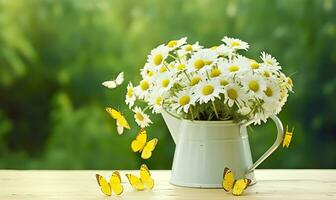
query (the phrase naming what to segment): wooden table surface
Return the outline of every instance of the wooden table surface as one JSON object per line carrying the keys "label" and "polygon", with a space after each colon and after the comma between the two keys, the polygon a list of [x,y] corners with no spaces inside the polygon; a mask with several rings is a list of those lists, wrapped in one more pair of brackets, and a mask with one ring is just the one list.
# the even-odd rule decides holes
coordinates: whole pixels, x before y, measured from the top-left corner
{"label": "wooden table surface", "polygon": [[336,170],[256,170],[255,173],[258,183],[246,189],[244,196],[235,197],[221,189],[198,189],[177,187],[169,184],[170,171],[153,171],[151,172],[156,184],[152,191],[134,191],[126,181],[124,174],[129,172],[138,174],[138,171],[120,171],[125,188],[123,194],[119,196],[106,197],[100,191],[95,178],[95,174],[99,173],[105,176],[109,176],[112,171],[91,170],[89,171],[66,171],[32,170],[25,171],[9,170],[0,170],[0,200],[15,199],[15,200],[46,199],[69,199],[73,200],[100,199],[116,199],[125,200],[130,199],[139,200],[144,199],[148,200],[155,199],[161,200],[170,199],[202,199],[206,200],[219,199],[292,199],[316,199],[321,200],[332,199],[336,199]]}

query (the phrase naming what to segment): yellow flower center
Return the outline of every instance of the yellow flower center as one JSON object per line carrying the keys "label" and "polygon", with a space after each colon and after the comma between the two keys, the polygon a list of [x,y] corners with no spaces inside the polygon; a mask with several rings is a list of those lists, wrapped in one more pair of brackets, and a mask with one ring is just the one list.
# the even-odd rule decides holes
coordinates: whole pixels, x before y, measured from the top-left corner
{"label": "yellow flower center", "polygon": [[212,46],[211,49],[213,50],[215,50],[219,47],[217,46]]}
{"label": "yellow flower center", "polygon": [[257,92],[259,89],[259,83],[255,80],[251,80],[248,85],[249,89],[255,92]]}
{"label": "yellow flower center", "polygon": [[211,85],[207,85],[203,87],[202,90],[202,94],[207,96],[208,95],[212,94],[214,91],[214,87]]}
{"label": "yellow flower center", "polygon": [[181,65],[178,65],[177,69],[180,70],[184,70],[186,66],[183,64],[179,64]]}
{"label": "yellow flower center", "polygon": [[162,99],[162,97],[160,96],[158,96],[155,101],[156,105],[161,105]]}
{"label": "yellow flower center", "polygon": [[237,41],[232,41],[231,44],[232,47],[240,46],[240,43]]}
{"label": "yellow flower center", "polygon": [[143,121],[144,120],[144,116],[139,112],[138,112],[134,115],[136,115],[136,117],[139,121]]}
{"label": "yellow flower center", "polygon": [[185,46],[185,50],[188,51],[192,51],[193,50],[192,45],[189,44]]}
{"label": "yellow flower center", "polygon": [[266,63],[270,65],[274,65],[273,64],[272,60],[267,60]]}
{"label": "yellow flower center", "polygon": [[228,67],[228,70],[231,72],[235,72],[239,70],[239,66],[233,65],[232,65]]}
{"label": "yellow flower center", "polygon": [[195,76],[197,77],[193,77],[190,82],[191,82],[190,85],[193,86],[197,84],[201,81],[201,77]]}
{"label": "yellow flower center", "polygon": [[229,83],[227,80],[223,79],[220,81],[220,85],[225,86]]}
{"label": "yellow flower center", "polygon": [[271,88],[269,87],[268,86],[264,92],[268,97],[271,97],[273,94],[273,92]]}
{"label": "yellow flower center", "polygon": [[228,95],[229,98],[234,100],[237,99],[238,95],[237,91],[234,89],[232,88],[227,91]]}
{"label": "yellow flower center", "polygon": [[169,79],[164,79],[163,81],[162,79],[161,85],[162,83],[162,87],[167,87],[169,85],[170,81]]}
{"label": "yellow flower center", "polygon": [[268,78],[270,77],[270,73],[268,71],[264,71],[263,75]]}
{"label": "yellow flower center", "polygon": [[133,95],[133,88],[128,88],[127,91],[127,95],[128,97],[132,97]]}
{"label": "yellow flower center", "polygon": [[154,73],[152,71],[148,70],[147,73],[149,77],[153,76]]}
{"label": "yellow flower center", "polygon": [[145,81],[141,81],[140,86],[143,91],[147,90],[149,87],[149,85],[148,81],[144,80]]}
{"label": "yellow flower center", "polygon": [[182,96],[179,98],[179,104],[183,106],[188,104],[190,101],[190,96],[186,95]]}
{"label": "yellow flower center", "polygon": [[293,86],[293,82],[291,78],[289,76],[287,81],[288,85]]}
{"label": "yellow flower center", "polygon": [[194,63],[194,67],[197,69],[201,69],[205,64],[205,62],[201,59],[197,59]]}
{"label": "yellow flower center", "polygon": [[167,71],[167,67],[166,66],[162,66],[159,71],[161,72],[159,73],[162,73],[166,71]]}
{"label": "yellow flower center", "polygon": [[259,63],[258,63],[255,61],[251,62],[250,65],[251,69],[258,69],[259,67]]}
{"label": "yellow flower center", "polygon": [[163,58],[162,54],[158,54],[153,57],[153,61],[156,66],[161,64],[163,60]]}
{"label": "yellow flower center", "polygon": [[176,46],[177,45],[177,41],[176,40],[172,40],[168,42],[167,47],[172,48]]}
{"label": "yellow flower center", "polygon": [[212,69],[210,73],[210,77],[213,77],[211,78],[219,76],[221,73],[221,71],[217,68],[213,68],[215,69]]}

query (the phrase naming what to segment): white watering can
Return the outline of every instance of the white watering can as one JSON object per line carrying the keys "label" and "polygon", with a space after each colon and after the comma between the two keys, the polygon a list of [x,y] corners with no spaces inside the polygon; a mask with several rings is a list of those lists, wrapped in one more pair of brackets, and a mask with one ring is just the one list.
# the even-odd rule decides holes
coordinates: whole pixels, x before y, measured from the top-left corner
{"label": "white watering can", "polygon": [[281,144],[283,137],[283,125],[277,116],[271,116],[277,127],[277,137],[275,143],[253,164],[246,126],[250,123],[240,124],[234,123],[231,121],[193,121],[181,119],[164,110],[162,115],[166,123],[176,145],[172,169],[171,184],[179,186],[203,188],[218,188],[222,187],[223,174],[225,166],[229,168],[234,172],[236,179],[245,177],[251,179],[253,185],[256,181],[253,170],[260,164]]}

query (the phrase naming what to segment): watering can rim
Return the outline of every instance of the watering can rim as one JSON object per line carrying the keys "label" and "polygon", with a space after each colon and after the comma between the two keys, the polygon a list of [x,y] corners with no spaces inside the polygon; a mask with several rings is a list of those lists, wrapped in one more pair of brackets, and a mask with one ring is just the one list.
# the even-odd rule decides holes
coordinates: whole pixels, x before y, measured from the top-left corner
{"label": "watering can rim", "polygon": [[247,122],[235,122],[232,120],[218,120],[214,121],[200,120],[191,120],[182,118],[175,115],[171,113],[165,109],[162,110],[166,113],[177,120],[179,120],[185,123],[190,124],[202,124],[221,125],[239,125],[237,126],[245,124]]}

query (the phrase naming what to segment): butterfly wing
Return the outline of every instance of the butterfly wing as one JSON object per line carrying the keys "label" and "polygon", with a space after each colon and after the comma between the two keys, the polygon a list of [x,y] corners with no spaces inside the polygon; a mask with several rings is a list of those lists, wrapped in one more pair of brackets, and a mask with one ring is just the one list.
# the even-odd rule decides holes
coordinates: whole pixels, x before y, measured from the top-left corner
{"label": "butterfly wing", "polygon": [[144,190],[144,185],[140,179],[136,176],[132,174],[126,174],[126,178],[127,177],[129,182],[134,189],[139,191]]}
{"label": "butterfly wing", "polygon": [[114,109],[110,107],[106,107],[105,109],[108,114],[114,119],[117,119],[121,117],[121,113]]}
{"label": "butterfly wing", "polygon": [[153,152],[157,144],[158,140],[159,139],[155,138],[146,143],[142,151],[141,156],[142,159],[148,159],[152,156],[152,152]]}
{"label": "butterfly wing", "polygon": [[106,107],[105,109],[107,113],[108,112],[113,119],[117,120],[118,124],[125,128],[130,129],[130,127],[127,121],[123,115],[118,111],[110,107]]}
{"label": "butterfly wing", "polygon": [[123,134],[124,128],[124,127],[120,125],[118,121],[116,121],[117,131],[119,135]]}
{"label": "butterfly wing", "polygon": [[283,147],[284,147],[288,148],[290,144],[292,136],[292,134],[287,134],[287,132],[283,141]]}
{"label": "butterfly wing", "polygon": [[116,79],[115,80],[115,81],[117,85],[121,85],[123,83],[124,79],[124,73],[122,72],[120,73],[119,73]]}
{"label": "butterfly wing", "polygon": [[96,177],[98,184],[101,188],[101,190],[105,195],[110,196],[111,196],[112,192],[111,187],[107,180],[102,176],[98,174],[96,174]]}
{"label": "butterfly wing", "polygon": [[117,86],[122,84],[124,80],[124,74],[122,71],[121,74],[120,72],[115,80],[105,81],[101,84],[104,86],[110,89],[116,88]]}
{"label": "butterfly wing", "polygon": [[123,191],[123,186],[121,184],[121,180],[120,175],[118,171],[114,171],[110,179],[110,183],[111,189],[115,194],[120,195]]}
{"label": "butterfly wing", "polygon": [[235,182],[232,190],[232,194],[236,196],[240,196],[251,182],[251,180],[249,179],[244,178],[246,179],[240,179]]}
{"label": "butterfly wing", "polygon": [[117,86],[117,85],[116,81],[112,80],[113,81],[105,81],[101,84],[104,86],[110,89],[116,88]]}
{"label": "butterfly wing", "polygon": [[148,168],[144,163],[142,166],[141,164],[140,172],[140,176],[141,180],[145,186],[149,189],[152,189],[154,186],[154,181],[151,177],[151,175]]}
{"label": "butterfly wing", "polygon": [[286,128],[285,136],[283,142],[283,147],[284,147],[288,148],[290,144],[294,130],[294,129],[293,127],[292,131],[288,131],[288,125]]}
{"label": "butterfly wing", "polygon": [[233,188],[235,180],[233,172],[228,168],[225,168],[224,171],[222,185],[223,185],[223,189],[227,192],[228,192]]}
{"label": "butterfly wing", "polygon": [[125,117],[120,114],[120,116],[117,120],[119,124],[123,127],[127,129],[130,129],[130,127]]}
{"label": "butterfly wing", "polygon": [[134,152],[141,152],[143,149],[146,143],[147,139],[147,133],[145,129],[141,129],[139,133],[137,135],[135,139],[136,140],[133,140],[131,144],[131,148],[133,151]]}

